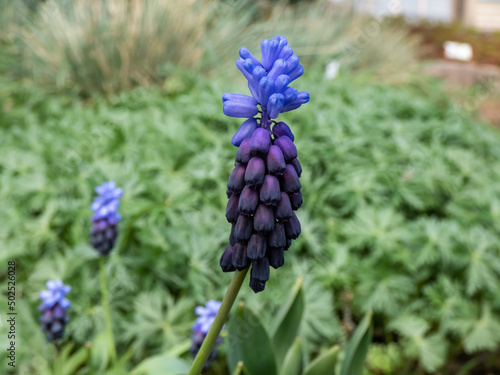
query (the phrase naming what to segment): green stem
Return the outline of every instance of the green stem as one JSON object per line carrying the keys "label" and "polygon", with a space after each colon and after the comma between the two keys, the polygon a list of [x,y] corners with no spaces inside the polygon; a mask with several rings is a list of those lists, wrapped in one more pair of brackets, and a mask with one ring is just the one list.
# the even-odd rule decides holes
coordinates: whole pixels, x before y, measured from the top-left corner
{"label": "green stem", "polygon": [[105,269],[106,261],[106,257],[101,257],[100,262],[100,276],[102,307],[104,311],[104,318],[105,328],[107,335],[109,341],[108,342],[110,352],[111,362],[113,364],[116,358],[116,351],[115,344],[111,322],[107,286],[106,270]]}
{"label": "green stem", "polygon": [[207,335],[204,340],[202,345],[193,363],[188,375],[199,375],[201,372],[211,352],[222,329],[225,323],[236,298],[247,273],[248,272],[248,268],[242,271],[236,271],[230,284],[216,316]]}

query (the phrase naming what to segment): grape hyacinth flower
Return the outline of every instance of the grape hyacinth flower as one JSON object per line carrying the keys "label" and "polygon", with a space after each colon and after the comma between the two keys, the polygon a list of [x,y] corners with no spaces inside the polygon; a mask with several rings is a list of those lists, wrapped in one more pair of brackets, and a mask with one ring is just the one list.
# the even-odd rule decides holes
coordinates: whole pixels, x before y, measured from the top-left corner
{"label": "grape hyacinth flower", "polygon": [[39,306],[41,330],[46,334],[47,341],[51,342],[64,336],[64,332],[65,326],[69,320],[67,313],[67,310],[71,304],[64,296],[70,292],[71,288],[72,287],[63,285],[62,280],[57,280],[53,281],[47,281],[46,286],[48,290],[41,290],[38,297],[42,300],[42,304]]}
{"label": "grape hyacinth flower", "polygon": [[222,97],[224,114],[228,116],[246,118],[232,139],[232,144],[238,148],[235,159],[235,167],[229,177],[227,194],[229,200],[226,211],[226,217],[232,226],[229,240],[230,244],[221,256],[220,265],[224,272],[240,271],[251,266],[250,286],[256,293],[264,290],[269,274],[269,267],[278,268],[284,264],[284,253],[291,245],[292,241],[300,235],[300,223],[294,212],[302,206],[302,199],[300,178],[302,170],[294,143],[295,138],[287,123],[275,121],[279,114],[299,108],[303,104],[309,101],[309,94],[288,86],[303,74],[303,69],[285,37],[276,36],[270,40],[261,41],[262,61],[257,60],[245,47],[241,47],[236,64],[247,80],[251,96],[231,93],[225,93]]}
{"label": "grape hyacinth flower", "polygon": [[98,194],[90,207],[94,212],[92,219],[92,227],[90,235],[90,240],[93,247],[102,255],[107,256],[114,246],[118,233],[117,223],[121,220],[121,215],[117,212],[120,202],[119,198],[123,195],[122,189],[116,187],[115,182],[106,182],[99,186],[95,190]]}
{"label": "grape hyacinth flower", "polygon": [[[205,307],[201,306],[196,307],[195,313],[199,316],[193,326],[192,343],[190,351],[194,359],[198,353],[205,338],[220,308],[221,302],[210,300],[206,303]],[[213,348],[204,367],[207,368],[209,362],[215,360],[217,354],[216,351],[216,347]],[[220,344],[221,340],[220,337],[216,340],[216,345]]]}

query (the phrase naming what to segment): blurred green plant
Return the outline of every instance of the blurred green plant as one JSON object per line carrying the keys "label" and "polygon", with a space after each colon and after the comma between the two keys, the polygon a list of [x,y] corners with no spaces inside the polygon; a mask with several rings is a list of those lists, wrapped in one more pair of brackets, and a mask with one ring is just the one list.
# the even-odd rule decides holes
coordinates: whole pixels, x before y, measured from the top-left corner
{"label": "blurred green plant", "polygon": [[[305,186],[301,236],[281,272],[272,274],[267,291],[258,298],[243,290],[241,298],[261,320],[267,332],[273,332],[272,322],[297,276],[304,277],[304,315],[299,331],[300,345],[309,358],[334,345],[344,344],[353,327],[369,309],[373,311],[374,341],[387,351],[368,354],[367,368],[374,374],[382,372],[380,361],[387,356],[393,373],[437,372],[456,373],[468,362],[478,372],[495,372],[500,366],[497,359],[500,304],[497,297],[500,278],[498,235],[500,230],[500,135],[498,130],[479,123],[470,113],[456,106],[436,83],[424,80],[396,87],[342,72],[336,80],[326,81],[321,70],[310,69],[302,84],[310,90],[312,102],[297,114],[285,114],[285,120],[296,124],[293,130],[298,139]],[[69,357],[86,345],[98,353],[97,335],[104,330],[99,294],[98,255],[87,243],[94,186],[111,179],[124,189],[120,244],[107,263],[110,309],[120,361],[124,356],[125,373],[152,356],[187,357],[195,305],[221,298],[229,278],[218,270],[218,258],[227,238],[227,223],[222,214],[226,201],[224,182],[235,152],[228,143],[239,122],[220,118],[220,92],[242,86],[226,76],[207,79],[179,68],[175,71],[176,89],[138,88],[109,99],[78,100],[76,96],[55,96],[36,88],[17,86],[0,100],[0,217],[0,263],[15,258],[18,266],[17,283],[19,312],[18,373],[47,374],[52,355],[37,324],[37,294],[48,278],[59,278],[73,286],[71,320],[67,328],[67,344],[74,344]],[[80,374],[96,374],[101,365],[95,358],[79,369]],[[211,373],[227,374],[222,344],[220,357]],[[6,369],[5,358],[0,358],[0,367]],[[5,324],[0,332],[5,337]]]}
{"label": "blurred green plant", "polygon": [[23,0],[15,0],[1,4],[0,13],[13,16],[5,19],[9,32],[0,32],[11,47],[2,51],[3,70],[16,77],[49,88],[69,89],[85,96],[101,92],[111,95],[138,85],[144,86],[165,82],[176,86],[175,76],[171,76],[171,67],[179,66],[209,73],[225,73],[229,62],[234,62],[234,52],[244,44],[252,50],[257,47],[254,41],[278,35],[286,35],[296,48],[296,52],[304,63],[311,65],[324,63],[334,58],[339,60],[344,70],[371,70],[381,78],[392,81],[408,79],[416,65],[416,44],[404,29],[352,12],[348,6],[336,5],[328,1],[289,3],[283,0],[273,5],[243,1],[214,1],[192,0],[187,1],[133,0],[129,1],[111,0],[80,0],[74,1],[50,0],[40,3],[35,12],[28,11]]}

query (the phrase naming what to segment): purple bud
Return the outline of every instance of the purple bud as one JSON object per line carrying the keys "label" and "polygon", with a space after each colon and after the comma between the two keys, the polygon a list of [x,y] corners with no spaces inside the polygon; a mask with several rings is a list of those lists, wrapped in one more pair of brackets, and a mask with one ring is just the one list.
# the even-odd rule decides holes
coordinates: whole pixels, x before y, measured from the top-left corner
{"label": "purple bud", "polygon": [[254,218],[254,228],[256,232],[263,233],[267,233],[272,231],[274,227],[275,221],[274,212],[272,208],[264,204],[260,204],[257,209]]}
{"label": "purple bud", "polygon": [[299,178],[301,177],[302,169],[301,165],[298,159],[299,158],[295,158],[289,163],[293,165],[296,171]]}
{"label": "purple bud", "polygon": [[240,213],[238,209],[239,195],[237,194],[233,194],[229,199],[226,209],[226,216],[227,220],[231,223],[235,223]]}
{"label": "purple bud", "polygon": [[292,81],[300,77],[304,72],[302,65],[298,64],[292,71],[291,70],[288,74],[291,80]]}
{"label": "purple bud", "polygon": [[292,207],[293,210],[297,210],[301,207],[303,202],[302,193],[299,191],[298,193],[290,195],[290,200]]}
{"label": "purple bud", "polygon": [[237,193],[241,192],[241,191],[245,185],[245,167],[241,165],[239,165],[234,168],[229,177],[227,186],[228,188],[228,192],[233,193]]}
{"label": "purple bud", "polygon": [[[287,67],[287,63],[284,59],[279,59],[274,62],[274,63],[271,69],[272,70],[269,70],[267,75],[270,79],[275,80],[280,75],[286,74],[288,69]],[[291,73],[297,74],[294,69]],[[291,77],[290,76],[290,80],[296,79]]]}
{"label": "purple bud", "polygon": [[238,163],[245,165],[247,164],[251,157],[250,146],[250,138],[245,138],[241,143],[238,149],[235,157],[235,161]]}
{"label": "purple bud", "polygon": [[238,208],[241,214],[248,215],[253,215],[256,209],[259,202],[259,196],[258,192],[254,189],[247,185],[244,188],[239,198]]}
{"label": "purple bud", "polygon": [[285,192],[281,192],[281,198],[276,208],[276,219],[280,221],[285,221],[289,219],[291,217],[293,213],[291,204],[289,196]]}
{"label": "purple bud", "polygon": [[299,65],[299,59],[297,55],[292,55],[286,60],[287,64],[288,71],[291,72]]}
{"label": "purple bud", "polygon": [[264,258],[267,248],[267,237],[257,233],[253,233],[247,245],[247,257],[254,260]]}
{"label": "purple bud", "polygon": [[260,66],[260,63],[257,58],[255,58],[251,52],[245,47],[241,47],[239,51],[239,53],[240,57],[246,60],[248,59],[252,61],[253,65],[258,66]]}
{"label": "purple bud", "polygon": [[241,71],[248,81],[249,80],[250,80],[252,76],[251,75],[247,70],[248,64],[246,61],[248,59],[239,58],[236,63],[237,68]]}
{"label": "purple bud", "polygon": [[252,117],[244,121],[238,130],[234,135],[231,140],[232,144],[237,147],[240,146],[243,140],[251,137],[253,133],[259,126],[255,118]]}
{"label": "purple bud", "polygon": [[272,145],[269,149],[267,156],[267,168],[270,174],[280,175],[284,172],[286,165],[281,149],[277,145]]}
{"label": "purple bud", "polygon": [[228,101],[232,101],[240,103],[248,104],[249,105],[255,106],[258,104],[257,103],[256,99],[250,96],[245,95],[241,94],[229,93],[224,93],[222,97],[223,103],[224,103]]}
{"label": "purple bud", "polygon": [[280,148],[282,152],[286,162],[288,162],[296,158],[297,156],[297,151],[296,147],[293,142],[288,136],[284,135],[277,138],[274,142],[274,144],[278,146]]}
{"label": "purple bud", "polygon": [[301,226],[299,221],[294,212],[289,220],[285,222],[285,231],[286,237],[293,239],[294,239],[298,238],[301,232]]}
{"label": "purple bud", "polygon": [[267,154],[271,145],[271,140],[269,131],[263,128],[257,128],[254,132],[250,140],[250,151],[255,154]]}
{"label": "purple bud", "polygon": [[232,247],[236,243],[236,239],[234,233],[235,227],[235,223],[232,223],[231,228],[229,239],[230,244]]}
{"label": "purple bud", "polygon": [[252,278],[250,278],[250,282],[249,285],[252,290],[256,293],[263,291],[265,288],[266,283],[256,279]]}
{"label": "purple bud", "polygon": [[271,175],[266,175],[263,183],[260,189],[260,201],[268,205],[277,205],[281,197],[280,184],[278,180],[275,176]]}
{"label": "purple bud", "polygon": [[278,122],[280,123],[275,124],[272,129],[272,133],[278,138],[284,136],[288,136],[293,142],[295,138],[293,134],[287,124],[283,122]]}
{"label": "purple bud", "polygon": [[241,215],[238,218],[235,226],[234,235],[237,241],[248,241],[250,238],[252,234],[253,230],[253,218],[249,216]]}
{"label": "purple bud", "polygon": [[285,251],[289,249],[292,243],[292,239],[288,238],[286,240],[286,244],[284,248]]}
{"label": "purple bud", "polygon": [[288,76],[283,74],[283,75],[278,76],[276,80],[275,81],[275,86],[276,92],[278,92],[280,93],[284,91],[286,87],[290,84],[290,79]]}
{"label": "purple bud", "polygon": [[268,238],[268,246],[272,248],[280,248],[285,246],[286,244],[286,238],[285,233],[284,224],[280,222],[277,223],[276,222],[274,228]]}
{"label": "purple bud", "polygon": [[284,252],[283,248],[275,248],[268,252],[267,258],[269,259],[269,265],[276,269],[284,265]]}
{"label": "purple bud", "polygon": [[247,118],[255,116],[258,112],[257,106],[246,102],[231,101],[227,101],[223,103],[223,111],[226,116],[234,117],[239,118]]}
{"label": "purple bud", "polygon": [[247,257],[247,254],[246,245],[240,243],[236,243],[233,247],[232,262],[233,266],[238,270],[240,271],[248,267],[249,265],[249,261]]}
{"label": "purple bud", "polygon": [[259,94],[260,102],[262,107],[267,107],[268,101],[270,96],[275,90],[275,88],[274,81],[266,76],[266,77],[261,78],[258,85],[259,89]]}
{"label": "purple bud", "polygon": [[266,169],[264,161],[258,157],[253,157],[248,163],[244,177],[244,181],[247,185],[254,186],[258,186],[263,184]]}
{"label": "purple bud", "polygon": [[288,46],[284,46],[280,53],[278,57],[281,59],[286,60],[290,58],[293,54],[293,50],[290,46],[286,45]]}
{"label": "purple bud", "polygon": [[267,108],[270,119],[277,118],[279,114],[282,110],[284,106],[285,98],[282,94],[277,93],[273,93],[269,98]]}
{"label": "purple bud", "polygon": [[251,278],[256,279],[263,282],[268,281],[269,277],[269,261],[266,257],[262,258],[263,259],[253,261],[252,264],[251,274]]}
{"label": "purple bud", "polygon": [[294,167],[290,164],[287,164],[285,170],[281,179],[281,184],[282,190],[288,193],[295,193],[299,192],[302,186],[299,179]]}
{"label": "purple bud", "polygon": [[220,259],[220,265],[223,272],[231,272],[235,271],[235,268],[232,263],[233,252],[233,248],[232,246],[228,246],[223,253]]}

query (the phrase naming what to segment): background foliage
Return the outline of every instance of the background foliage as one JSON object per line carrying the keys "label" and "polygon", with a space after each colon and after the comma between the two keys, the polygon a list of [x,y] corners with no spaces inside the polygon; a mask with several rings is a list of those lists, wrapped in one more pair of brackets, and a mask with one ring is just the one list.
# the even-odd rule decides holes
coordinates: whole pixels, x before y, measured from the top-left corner
{"label": "background foliage", "polygon": [[[240,44],[254,49],[261,35],[285,34],[310,67],[298,87],[311,93],[311,102],[283,119],[293,128],[303,167],[304,205],[299,215],[304,232],[287,254],[286,267],[272,273],[266,292],[256,296],[245,286],[240,299],[265,322],[271,322],[297,277],[304,277],[305,309],[300,334],[305,359],[346,340],[367,310],[374,311],[374,341],[368,356],[368,374],[457,373],[460,368],[481,373],[498,370],[500,246],[498,240],[500,228],[500,134],[454,104],[435,81],[413,79],[397,86],[383,82],[401,80],[393,73],[413,62],[412,41],[380,23],[380,32],[364,33],[366,44],[356,44],[361,19],[338,12],[334,23],[326,8],[291,8],[276,6],[268,13],[257,7],[251,11],[221,3],[226,14],[196,13],[209,32],[200,34],[186,23],[186,40],[171,41],[171,23],[165,22],[164,36],[143,28],[128,46],[118,30],[129,20],[101,25],[105,28],[117,27],[114,41],[83,38],[103,48],[103,65],[84,52],[81,61],[73,57],[91,48],[78,37],[92,30],[79,23],[82,33],[67,34],[67,13],[50,21],[37,13],[13,11],[12,24],[2,23],[0,109],[0,218],[0,262],[15,258],[18,264],[19,373],[48,374],[53,353],[37,324],[37,296],[47,279],[60,278],[73,287],[67,343],[90,348],[92,358],[79,373],[98,374],[103,359],[99,357],[98,333],[103,331],[99,291],[97,253],[88,245],[93,188],[109,179],[123,188],[121,237],[108,262],[111,308],[120,353],[129,353],[127,363],[131,368],[145,358],[166,353],[187,358],[195,307],[210,299],[221,299],[231,277],[220,272],[217,261],[226,243],[230,227],[224,219],[225,185],[236,152],[229,142],[240,121],[222,116],[220,98],[223,92],[244,92],[244,79],[221,73],[233,63]],[[143,54],[147,71],[125,69],[118,54],[139,62],[137,55],[128,55],[141,40],[185,46],[163,51],[167,55]],[[344,62],[340,77],[332,81],[324,80],[322,63],[333,56]],[[60,5],[56,12],[74,12],[85,2],[46,2],[44,6]],[[226,364],[222,356],[211,371],[224,374]],[[161,22],[166,13],[144,13]],[[31,39],[23,37],[25,30],[36,30]],[[96,16],[90,8],[78,17]],[[113,2],[91,2],[97,6],[112,6]],[[80,100],[100,91],[107,95]],[[108,42],[125,50],[104,48]],[[231,12],[249,17],[230,18]],[[0,334],[5,337],[5,325],[0,327]],[[149,86],[122,91],[136,85]],[[7,358],[0,358],[2,369]]]}

